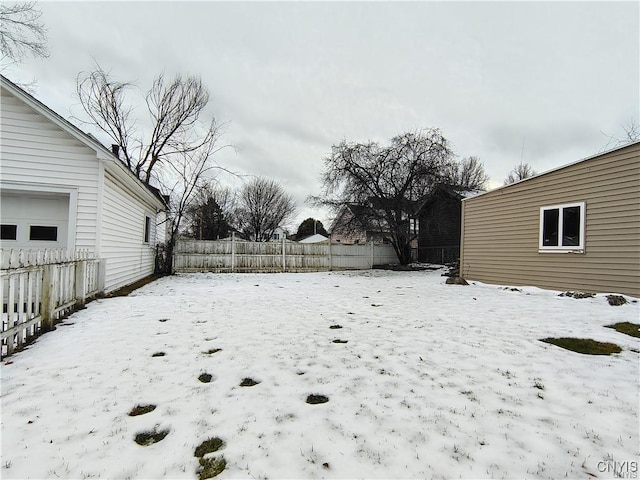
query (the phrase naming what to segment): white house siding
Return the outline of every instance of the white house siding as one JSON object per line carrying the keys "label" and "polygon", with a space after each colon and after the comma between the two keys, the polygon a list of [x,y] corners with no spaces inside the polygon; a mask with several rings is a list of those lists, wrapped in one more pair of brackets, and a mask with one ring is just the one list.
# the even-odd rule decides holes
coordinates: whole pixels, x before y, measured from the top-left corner
{"label": "white house siding", "polygon": [[57,194],[67,194],[76,201],[70,203],[70,237],[69,248],[96,250],[96,215],[98,192],[98,160],[95,152],[61,129],[30,107],[2,89],[0,114],[1,182],[3,191],[27,195],[29,191],[41,193],[51,191]]}
{"label": "white house siding", "polygon": [[[125,191],[111,174],[105,172],[104,180],[101,250],[101,258],[106,259],[106,269],[105,284],[107,292],[136,281],[153,273],[155,253],[154,245],[156,214],[153,206],[145,206],[140,200],[133,197],[131,193]],[[148,214],[151,218],[152,231],[149,243],[144,243],[144,234],[145,218]]]}

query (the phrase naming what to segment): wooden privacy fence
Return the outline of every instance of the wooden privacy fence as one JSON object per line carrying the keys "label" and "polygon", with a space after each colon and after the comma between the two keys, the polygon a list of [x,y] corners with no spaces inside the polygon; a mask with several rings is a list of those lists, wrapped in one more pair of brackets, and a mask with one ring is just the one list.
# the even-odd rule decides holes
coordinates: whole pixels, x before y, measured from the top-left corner
{"label": "wooden privacy fence", "polygon": [[1,342],[0,358],[9,355],[39,334],[52,329],[55,322],[75,309],[83,307],[87,300],[103,290],[101,283],[100,261],[92,256],[88,251],[71,252],[63,250],[0,250],[0,295],[2,299],[1,330],[0,334]]}
{"label": "wooden privacy fence", "polygon": [[177,242],[174,252],[173,266],[176,272],[251,272],[256,273],[279,272],[306,272],[348,269],[368,269],[378,265],[398,263],[397,255],[390,245],[384,244],[345,245],[327,242],[312,244],[306,244],[286,241],[278,242],[256,242],[240,241],[233,238],[229,240],[208,241],[196,240],[182,240]]}

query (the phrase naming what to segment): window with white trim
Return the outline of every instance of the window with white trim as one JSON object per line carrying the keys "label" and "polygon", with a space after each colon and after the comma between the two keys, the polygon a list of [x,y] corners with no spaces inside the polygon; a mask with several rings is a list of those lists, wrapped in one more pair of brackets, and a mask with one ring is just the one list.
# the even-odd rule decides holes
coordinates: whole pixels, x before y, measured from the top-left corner
{"label": "window with white trim", "polygon": [[151,217],[147,215],[146,217],[145,215],[144,234],[144,243],[148,244],[149,242],[150,244],[151,234]]}
{"label": "window with white trim", "polygon": [[585,202],[567,203],[566,204],[542,207],[540,209],[539,252],[565,252],[584,253],[585,243],[585,213],[586,207]]}

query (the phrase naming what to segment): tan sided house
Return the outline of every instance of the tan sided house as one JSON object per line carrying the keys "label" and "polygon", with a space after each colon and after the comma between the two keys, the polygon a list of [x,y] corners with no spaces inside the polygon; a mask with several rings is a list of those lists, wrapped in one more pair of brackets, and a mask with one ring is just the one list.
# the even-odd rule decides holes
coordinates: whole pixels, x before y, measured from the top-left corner
{"label": "tan sided house", "polygon": [[461,266],[464,279],[506,285],[528,285],[561,291],[576,290],[587,292],[620,293],[640,297],[640,142],[636,142],[462,201]]}

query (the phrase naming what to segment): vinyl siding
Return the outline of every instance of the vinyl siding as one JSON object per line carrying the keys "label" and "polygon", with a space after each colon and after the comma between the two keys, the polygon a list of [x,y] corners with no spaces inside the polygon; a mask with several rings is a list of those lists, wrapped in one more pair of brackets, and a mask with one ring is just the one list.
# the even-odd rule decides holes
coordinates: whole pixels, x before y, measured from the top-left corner
{"label": "vinyl siding", "polygon": [[[125,285],[132,283],[153,273],[155,252],[154,248],[154,240],[155,210],[151,207],[146,207],[130,193],[122,188],[115,178],[105,171],[101,249],[102,257],[106,259],[106,273],[105,282],[106,290],[110,291]],[[144,227],[146,214],[152,217],[152,233],[149,244],[144,244]]]}
{"label": "vinyl siding", "polygon": [[17,98],[2,89],[0,101],[1,106],[0,111],[1,178],[3,183],[24,185],[36,188],[57,187],[77,189],[77,194],[75,233],[75,248],[96,251],[96,223],[98,168],[96,153]]}
{"label": "vinyl siding", "polygon": [[[623,293],[640,298],[640,143],[577,163],[523,182],[463,201],[463,220],[461,270],[465,278],[489,283],[513,285],[532,285],[555,290],[578,290],[592,292]],[[557,253],[538,253],[540,207],[577,202],[586,201],[585,254]]]}
{"label": "vinyl siding", "polygon": [[[153,272],[154,260],[155,212],[163,206],[135,177],[115,160],[108,151],[88,137],[85,143],[82,135],[35,101],[31,102],[27,94],[17,93],[3,83],[0,93],[0,124],[1,174],[2,188],[9,193],[28,196],[36,192],[57,192],[73,201],[69,219],[75,218],[74,249],[88,249],[106,261],[105,288],[109,291],[142,278]],[[152,217],[152,237],[150,244],[143,244],[145,213]]]}

